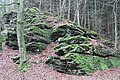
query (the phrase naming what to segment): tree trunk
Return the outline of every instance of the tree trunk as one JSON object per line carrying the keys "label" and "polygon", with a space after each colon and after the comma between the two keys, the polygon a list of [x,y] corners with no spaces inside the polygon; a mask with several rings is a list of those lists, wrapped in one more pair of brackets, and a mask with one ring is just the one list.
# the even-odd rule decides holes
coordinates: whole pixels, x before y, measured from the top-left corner
{"label": "tree trunk", "polygon": [[70,20],[70,16],[71,4],[71,0],[69,0],[69,5],[68,9],[69,7],[68,12],[68,20]]}
{"label": "tree trunk", "polygon": [[52,0],[50,0],[50,13],[52,13]]}
{"label": "tree trunk", "polygon": [[63,17],[65,15],[63,13],[64,5],[66,1],[67,0],[63,0],[62,4],[60,8],[60,17]]}
{"label": "tree trunk", "polygon": [[78,14],[80,14],[79,10],[80,12],[79,8],[79,4],[80,4],[79,0],[77,0],[77,22],[79,27],[80,25],[80,15]]}
{"label": "tree trunk", "polygon": [[24,37],[24,28],[23,15],[23,1],[25,0],[20,0],[17,2],[19,2],[17,16],[17,31],[16,29],[17,33],[17,37],[19,49],[20,59],[20,68],[21,68],[25,60],[26,61],[27,60],[26,53],[26,49]]}
{"label": "tree trunk", "polygon": [[40,2],[39,5],[39,10],[42,11],[42,0],[38,1]]}
{"label": "tree trunk", "polygon": [[95,1],[95,21],[94,26],[95,24],[95,29],[93,30],[97,31],[97,15],[96,17],[97,12],[97,7],[96,9],[97,5],[97,4],[96,0]]}
{"label": "tree trunk", "polygon": [[86,8],[87,0],[85,0],[84,9],[84,29],[86,26]]}
{"label": "tree trunk", "polygon": [[114,13],[114,17],[115,25],[114,24],[115,28],[115,43],[114,47],[117,51],[118,38],[118,34],[117,25],[117,6],[118,0],[116,0],[114,4],[113,13]]}
{"label": "tree trunk", "polygon": [[87,14],[88,17],[87,22],[88,26],[87,24],[89,31],[90,29],[90,21],[89,16],[90,18],[89,14],[90,16],[89,12],[89,8]]}

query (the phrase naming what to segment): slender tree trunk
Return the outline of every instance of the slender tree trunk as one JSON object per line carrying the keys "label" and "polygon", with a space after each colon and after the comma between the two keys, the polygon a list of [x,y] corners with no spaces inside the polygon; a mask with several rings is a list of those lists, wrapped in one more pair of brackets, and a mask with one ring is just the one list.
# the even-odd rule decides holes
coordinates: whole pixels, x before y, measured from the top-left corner
{"label": "slender tree trunk", "polygon": [[52,0],[50,0],[50,13],[52,13]]}
{"label": "slender tree trunk", "polygon": [[57,16],[59,16],[59,0],[57,3]]}
{"label": "slender tree trunk", "polygon": [[45,0],[44,7],[46,9],[44,9],[46,13],[47,9],[47,1]]}
{"label": "slender tree trunk", "polygon": [[95,29],[93,30],[97,31],[97,15],[96,17],[97,11],[97,1],[95,0]]}
{"label": "slender tree trunk", "polygon": [[84,11],[84,29],[86,26],[86,8],[87,0],[85,0]]}
{"label": "slender tree trunk", "polygon": [[43,11],[42,10],[42,0],[38,1],[40,2],[39,5],[39,10]]}
{"label": "slender tree trunk", "polygon": [[67,0],[63,0],[60,10],[60,17],[63,17],[65,15],[63,13],[64,5],[66,1]]}
{"label": "slender tree trunk", "polygon": [[117,51],[118,38],[118,34],[117,23],[117,6],[118,0],[116,0],[114,4],[113,12],[114,14],[115,28],[115,43],[114,47]]}
{"label": "slender tree trunk", "polygon": [[[75,8],[74,12],[75,10],[74,15],[74,19],[73,21],[75,24],[77,16],[77,12],[78,8],[77,10],[77,5],[75,7]],[[74,4],[78,4],[77,3],[77,0],[73,2],[76,2]]]}
{"label": "slender tree trunk", "polygon": [[75,9],[74,18],[73,22],[75,23],[76,21],[77,11]]}
{"label": "slender tree trunk", "polygon": [[23,33],[24,29],[23,15],[23,1],[25,0],[20,0],[17,2],[19,2],[17,16],[17,36],[19,49],[20,59],[20,68],[21,68],[25,60],[26,62],[27,60],[26,53],[26,49],[24,37],[24,31]]}
{"label": "slender tree trunk", "polygon": [[71,0],[69,0],[69,5],[68,9],[69,7],[68,12],[68,20],[70,20],[70,16],[71,4]]}
{"label": "slender tree trunk", "polygon": [[80,25],[80,15],[78,14],[80,14],[79,10],[80,12],[79,8],[79,4],[80,4],[79,0],[77,0],[77,22],[79,27]]}
{"label": "slender tree trunk", "polygon": [[100,16],[99,25],[99,37],[101,34],[101,18]]}
{"label": "slender tree trunk", "polygon": [[78,11],[75,11],[74,20],[73,21],[75,24],[76,20],[76,14],[77,16],[76,12]]}
{"label": "slender tree trunk", "polygon": [[107,23],[107,27],[108,35],[110,34],[110,27],[109,23],[110,21],[110,17],[107,17],[107,21],[108,19]]}
{"label": "slender tree trunk", "polygon": [[89,15],[89,8],[88,11],[88,16],[87,14],[88,18],[87,20],[88,28],[90,31],[90,21],[89,17],[90,13]]}
{"label": "slender tree trunk", "polygon": [[55,7],[54,0],[52,0],[52,12],[55,12],[55,8],[53,7]]}
{"label": "slender tree trunk", "polygon": [[[4,8],[2,9],[4,9],[3,13],[6,13],[6,6],[4,6]],[[6,0],[4,0],[4,3],[2,4],[6,5],[7,1],[6,3]]]}
{"label": "slender tree trunk", "polygon": [[60,0],[59,1],[59,17],[61,17],[61,5],[62,1]]}
{"label": "slender tree trunk", "polygon": [[64,0],[62,4],[62,18],[65,19],[65,15],[66,7],[66,0]]}

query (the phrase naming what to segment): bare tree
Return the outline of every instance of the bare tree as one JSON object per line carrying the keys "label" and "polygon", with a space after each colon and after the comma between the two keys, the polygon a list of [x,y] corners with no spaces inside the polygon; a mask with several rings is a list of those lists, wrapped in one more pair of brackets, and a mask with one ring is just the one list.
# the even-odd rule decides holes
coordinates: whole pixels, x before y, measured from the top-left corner
{"label": "bare tree", "polygon": [[61,5],[60,8],[60,17],[64,17],[63,11],[64,9],[64,7],[66,0],[62,0],[64,1],[60,3],[62,3],[62,5],[60,4]]}
{"label": "bare tree", "polygon": [[114,48],[117,49],[118,39],[118,29],[117,26],[118,28],[117,23],[117,9],[118,1],[120,0],[115,0],[113,10],[115,23],[115,43]]}
{"label": "bare tree", "polygon": [[23,15],[23,9],[24,9],[23,5],[24,7],[23,2],[25,0],[18,0],[19,6],[18,4],[17,18],[17,31],[16,29],[17,33],[17,37],[19,49],[20,59],[20,68],[22,68],[22,64],[23,65],[25,61],[27,61],[26,53],[26,49],[24,37],[24,28]]}
{"label": "bare tree", "polygon": [[97,32],[97,15],[96,17],[97,13],[97,1],[96,0],[94,1],[95,3],[95,29]]}
{"label": "bare tree", "polygon": [[69,0],[68,12],[68,20],[70,20],[70,16],[71,4],[71,0]]}

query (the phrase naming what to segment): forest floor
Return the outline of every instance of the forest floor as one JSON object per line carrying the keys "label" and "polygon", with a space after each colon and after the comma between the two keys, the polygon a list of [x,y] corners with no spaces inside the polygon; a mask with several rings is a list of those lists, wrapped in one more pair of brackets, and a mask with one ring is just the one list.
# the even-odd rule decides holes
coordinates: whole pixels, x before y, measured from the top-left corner
{"label": "forest floor", "polygon": [[28,54],[30,55],[28,55],[29,63],[31,65],[30,69],[29,67],[25,73],[20,73],[22,72],[15,71],[17,67],[17,65],[12,61],[11,57],[12,57],[18,54],[18,51],[15,51],[10,49],[6,47],[4,47],[3,52],[0,53],[0,80],[120,80],[120,68],[115,68],[109,69],[102,71],[97,71],[92,74],[90,75],[92,76],[79,76],[69,75],[61,73],[58,72],[49,67],[46,63],[45,65],[45,60],[46,60],[48,56],[56,56],[53,49],[56,45],[56,44],[52,42],[53,43],[50,43],[46,49],[47,50],[44,50],[41,54],[33,55]]}

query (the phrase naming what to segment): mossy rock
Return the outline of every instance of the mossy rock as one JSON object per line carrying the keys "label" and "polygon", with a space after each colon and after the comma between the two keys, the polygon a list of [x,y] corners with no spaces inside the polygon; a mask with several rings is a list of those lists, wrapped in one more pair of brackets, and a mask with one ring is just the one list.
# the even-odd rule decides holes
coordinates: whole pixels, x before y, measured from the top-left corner
{"label": "mossy rock", "polygon": [[69,35],[74,36],[79,35],[83,35],[81,34],[85,33],[83,29],[83,32],[82,29],[78,27],[74,26],[76,25],[69,24],[64,25],[60,26],[54,30],[53,31],[51,37],[52,40],[55,41],[59,38],[62,37]]}
{"label": "mossy rock", "polygon": [[59,43],[66,42],[68,44],[81,44],[86,42],[87,40],[88,42],[88,38],[83,36],[77,35],[79,36],[73,36],[61,37],[57,40]]}
{"label": "mossy rock", "polygon": [[87,33],[89,36],[87,37],[96,38],[94,39],[99,39],[99,34],[97,32],[93,31],[87,31],[86,35]]}
{"label": "mossy rock", "polygon": [[[104,70],[110,68],[119,67],[120,65],[120,59],[118,58],[113,57],[105,58],[97,56],[83,54],[73,53],[68,53],[71,55],[64,57],[66,58],[53,57],[49,58],[46,62],[49,66],[58,71],[66,74],[70,74],[69,69],[76,70],[76,72],[75,74],[73,70],[73,73],[71,72],[72,75],[89,75],[97,70]],[[68,64],[72,66],[70,66],[65,69],[65,66],[63,65],[69,65]],[[78,73],[79,72],[81,73]]]}
{"label": "mossy rock", "polygon": [[84,70],[82,71],[84,71],[88,74],[89,74],[95,71],[96,70],[103,70],[109,68],[107,65],[107,63],[105,59],[104,58],[91,55],[86,55],[84,54],[80,55],[76,53],[72,53],[68,58],[72,59],[73,60],[80,65],[78,66]]}
{"label": "mossy rock", "polygon": [[[75,24],[69,23],[71,24],[65,24],[67,25],[60,26],[54,30],[53,29],[52,35],[51,37],[53,41],[57,42],[58,44],[55,48],[55,54],[57,54],[60,62],[60,60],[69,60],[73,61],[73,63],[77,64],[79,68],[79,70],[76,69],[76,71],[77,71],[81,70],[84,73],[88,75],[96,71],[97,70],[102,70],[106,69],[120,66],[120,52],[113,52],[110,48],[108,45],[112,45],[111,42],[109,42],[106,44],[102,43],[100,40],[98,33],[97,33],[93,31],[89,31],[86,29],[79,27],[78,28]],[[59,69],[61,70],[58,70],[58,64],[54,64],[56,60],[55,61],[53,57],[51,60],[50,58],[50,66],[54,69],[58,71],[63,71],[61,72],[66,73],[68,74],[67,70],[66,72],[64,72],[64,70],[65,68],[62,67],[63,63],[59,64]],[[73,67],[74,69],[76,68],[74,67]],[[77,75],[76,73],[75,75]],[[66,64],[67,66],[67,63]]]}
{"label": "mossy rock", "polygon": [[76,63],[70,59],[61,59],[58,57],[54,57],[50,56],[50,58],[49,56],[46,62],[46,64],[47,64],[51,67],[59,72],[71,75],[85,75],[86,73],[79,67],[77,63]]}
{"label": "mossy rock", "polygon": [[114,43],[111,41],[110,40],[106,40],[104,43],[106,45],[112,48],[114,47]]}
{"label": "mossy rock", "polygon": [[41,53],[45,48],[46,50],[47,44],[39,42],[35,43],[37,42],[33,43],[28,45],[26,45],[26,49],[29,53],[34,54]]}
{"label": "mossy rock", "polygon": [[[39,10],[36,8],[26,8],[24,12],[25,12],[24,17],[24,35],[26,47],[27,52],[30,53],[41,53],[47,46],[51,41],[51,37],[52,29],[49,25],[50,24],[46,23],[46,16],[45,18],[39,14]],[[7,34],[6,44],[10,47],[15,50],[18,50],[18,45],[16,31],[16,26],[12,29],[10,29],[8,35]],[[14,22],[13,24],[15,25]]]}
{"label": "mossy rock", "polygon": [[[25,29],[25,34],[24,34],[25,36],[25,40],[26,48],[28,52],[39,53],[47,47],[47,44],[49,44],[51,40],[50,39],[51,31],[53,30],[49,29],[42,29],[36,26],[32,26],[29,28]],[[15,50],[18,50],[17,39],[16,30],[15,33],[9,33],[9,36],[8,36],[6,44],[10,47]]]}

